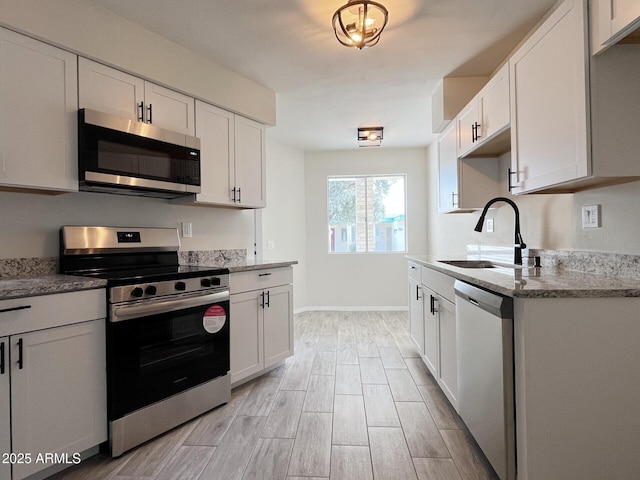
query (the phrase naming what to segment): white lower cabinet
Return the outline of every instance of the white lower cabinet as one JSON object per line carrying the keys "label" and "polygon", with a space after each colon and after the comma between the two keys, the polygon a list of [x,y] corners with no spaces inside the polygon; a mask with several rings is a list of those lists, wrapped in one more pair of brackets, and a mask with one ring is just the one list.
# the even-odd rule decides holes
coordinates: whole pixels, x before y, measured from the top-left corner
{"label": "white lower cabinet", "polygon": [[417,346],[421,355],[424,355],[424,337],[423,304],[423,292],[420,283],[421,269],[419,265],[409,262],[409,322],[408,326],[410,335]]}
{"label": "white lower cabinet", "polygon": [[235,383],[258,373],[282,361],[293,354],[293,299],[292,266],[271,269],[232,273],[230,278],[231,306],[230,356],[231,370],[231,382]]}
{"label": "white lower cabinet", "polygon": [[[9,337],[2,337],[0,340],[0,455],[8,454],[11,450],[10,393],[9,354]],[[11,465],[7,462],[0,460],[0,480],[6,480],[11,478]]]}
{"label": "white lower cabinet", "polygon": [[[410,331],[412,337],[419,347],[424,362],[453,406],[457,409],[457,348],[454,282],[453,278],[425,267],[418,269],[420,280],[416,288],[415,271],[410,268],[416,264],[409,262],[409,273],[410,299],[409,303]],[[412,287],[421,291],[420,301],[415,301],[415,291],[411,290]],[[415,336],[422,332],[423,337],[418,341]],[[419,326],[415,319],[420,318]]]}
{"label": "white lower cabinet", "polygon": [[436,296],[439,334],[439,369],[438,382],[446,396],[451,402],[457,409],[457,349],[455,304],[444,297]]}
{"label": "white lower cabinet", "polygon": [[[73,464],[74,456],[107,440],[106,395],[105,317],[104,290],[78,292],[4,301],[0,302],[0,334],[9,333],[0,339],[3,354],[0,381],[0,450],[15,457],[10,458],[12,465],[0,464],[0,480],[18,480],[61,463]],[[20,332],[20,325],[35,331]],[[57,460],[47,459],[46,454],[57,455]]]}

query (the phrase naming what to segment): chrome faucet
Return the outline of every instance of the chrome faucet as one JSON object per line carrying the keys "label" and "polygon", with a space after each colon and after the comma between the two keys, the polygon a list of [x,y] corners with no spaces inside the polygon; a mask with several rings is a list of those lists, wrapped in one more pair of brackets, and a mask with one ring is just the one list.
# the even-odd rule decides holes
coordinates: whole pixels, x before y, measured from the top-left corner
{"label": "chrome faucet", "polygon": [[516,204],[511,200],[505,197],[496,197],[487,202],[474,229],[475,231],[480,232],[482,231],[485,216],[490,206],[495,203],[501,201],[507,203],[514,209],[515,215],[515,224],[514,257],[514,264],[518,265],[522,265],[522,249],[526,248],[526,244],[523,242],[520,230],[520,219],[519,210]]}

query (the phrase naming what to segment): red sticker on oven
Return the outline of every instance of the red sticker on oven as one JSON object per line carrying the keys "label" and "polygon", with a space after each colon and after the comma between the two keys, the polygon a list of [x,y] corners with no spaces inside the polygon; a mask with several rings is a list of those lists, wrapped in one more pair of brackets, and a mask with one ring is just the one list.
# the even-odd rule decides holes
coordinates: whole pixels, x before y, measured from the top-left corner
{"label": "red sticker on oven", "polygon": [[211,305],[206,311],[203,317],[203,326],[205,330],[209,333],[216,333],[222,329],[226,321],[226,311],[222,306],[218,305]]}

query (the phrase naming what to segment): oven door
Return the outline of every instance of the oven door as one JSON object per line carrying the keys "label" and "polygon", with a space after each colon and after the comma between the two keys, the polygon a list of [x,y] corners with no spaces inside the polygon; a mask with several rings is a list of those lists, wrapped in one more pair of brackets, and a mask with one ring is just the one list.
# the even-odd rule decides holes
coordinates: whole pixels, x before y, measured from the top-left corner
{"label": "oven door", "polygon": [[230,364],[229,347],[229,292],[225,291],[211,294],[184,297],[174,300],[156,300],[126,305],[111,305],[107,333],[108,405],[109,420],[114,420],[141,408],[228,373]]}

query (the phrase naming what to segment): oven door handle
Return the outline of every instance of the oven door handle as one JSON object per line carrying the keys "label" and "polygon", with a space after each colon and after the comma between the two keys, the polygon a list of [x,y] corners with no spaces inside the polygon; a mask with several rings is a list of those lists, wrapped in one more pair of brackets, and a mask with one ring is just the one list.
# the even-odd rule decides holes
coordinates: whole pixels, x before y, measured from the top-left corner
{"label": "oven door handle", "polygon": [[152,302],[143,304],[125,305],[116,305],[112,306],[110,320],[112,322],[118,322],[152,315],[167,312],[180,310],[203,305],[218,303],[229,300],[229,290],[204,295],[200,294],[188,297],[182,297]]}

